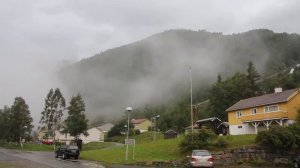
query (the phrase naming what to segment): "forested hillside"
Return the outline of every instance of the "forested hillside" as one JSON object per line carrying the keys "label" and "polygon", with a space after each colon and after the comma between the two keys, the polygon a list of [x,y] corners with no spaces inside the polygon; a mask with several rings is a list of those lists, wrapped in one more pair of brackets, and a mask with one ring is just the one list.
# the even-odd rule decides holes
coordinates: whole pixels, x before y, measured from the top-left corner
{"label": "forested hillside", "polygon": [[[87,104],[87,115],[91,118],[97,116],[105,116],[109,118],[123,117],[126,106],[131,106],[140,111],[145,112],[150,118],[152,114],[163,112],[166,117],[172,115],[164,120],[165,126],[161,125],[161,127],[173,127],[173,125],[186,125],[189,121],[189,100],[190,88],[189,69],[192,68],[193,90],[193,100],[195,103],[207,100],[211,95],[211,87],[217,80],[218,74],[224,80],[234,75],[238,72],[242,73],[247,73],[248,63],[252,62],[261,78],[258,82],[265,81],[266,84],[260,86],[261,92],[270,92],[272,87],[281,84],[276,76],[281,73],[300,62],[300,36],[296,34],[279,33],[275,33],[269,30],[261,29],[238,34],[224,35],[221,33],[212,33],[204,31],[176,30],[171,30],[163,32],[133,43],[116,48],[108,50],[89,58],[73,64],[65,66],[60,73],[61,80],[72,93],[77,92],[81,93]],[[199,117],[210,116],[209,112],[204,109]]]}

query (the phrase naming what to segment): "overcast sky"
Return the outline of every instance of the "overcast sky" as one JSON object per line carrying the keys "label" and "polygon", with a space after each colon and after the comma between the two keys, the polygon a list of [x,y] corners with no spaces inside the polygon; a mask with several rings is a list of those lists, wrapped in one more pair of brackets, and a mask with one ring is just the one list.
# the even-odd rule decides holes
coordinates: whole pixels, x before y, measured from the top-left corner
{"label": "overcast sky", "polygon": [[294,0],[260,0],[256,1],[250,0],[133,0],[38,0],[0,0],[0,95],[0,109],[5,105],[11,106],[16,96],[22,96],[29,106],[35,123],[39,120],[45,97],[50,88],[61,87],[55,76],[55,70],[66,61],[77,61],[83,58],[90,57],[102,51],[142,39],[156,33],[171,29],[180,29],[203,30],[218,32],[222,32],[226,34],[237,33],[259,28],[266,28],[277,32],[300,33],[300,1]]}

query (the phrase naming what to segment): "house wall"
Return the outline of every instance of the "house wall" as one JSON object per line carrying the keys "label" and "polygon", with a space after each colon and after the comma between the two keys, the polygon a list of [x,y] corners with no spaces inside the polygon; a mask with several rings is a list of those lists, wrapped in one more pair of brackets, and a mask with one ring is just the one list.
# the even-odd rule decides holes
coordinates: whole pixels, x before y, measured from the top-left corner
{"label": "house wall", "polygon": [[[276,117],[285,117],[285,114],[283,113],[269,112],[265,112],[265,106],[258,106],[260,107],[256,107],[256,114],[251,114],[253,108],[248,108],[240,110],[234,111],[232,111],[228,112],[228,119],[229,125],[236,125],[241,124],[243,123],[242,118],[246,116],[252,116],[246,118],[251,118],[251,120],[258,120],[262,118],[270,118],[274,113],[274,117],[276,114]],[[283,103],[275,104],[272,105],[278,105],[279,107],[279,112],[287,112],[288,110],[288,106],[286,102]],[[237,111],[241,111],[242,112],[242,116],[239,118],[237,118],[236,113]],[[299,105],[300,103],[300,99],[298,103]],[[269,106],[271,105],[266,105]]]}
{"label": "house wall", "polygon": [[148,127],[152,126],[151,125],[151,121],[147,120],[145,120],[145,121],[139,124],[135,124],[135,129],[138,129],[142,132],[148,131]]}
{"label": "house wall", "polygon": [[97,142],[103,142],[104,140],[104,133],[98,129],[96,128],[92,128],[88,130],[87,131],[89,135],[86,138],[82,133],[79,138],[84,142],[82,143]]}
{"label": "house wall", "polygon": [[[79,137],[82,141],[84,143],[95,142],[93,141],[100,142],[104,142],[104,133],[98,129],[96,128],[92,128],[88,130],[87,131],[89,135],[86,138],[82,133]],[[70,134],[63,134],[58,131],[57,130],[55,134],[56,140],[58,140],[60,142],[64,142],[68,143],[73,140],[74,140],[74,137],[69,135]]]}
{"label": "house wall", "polygon": [[235,135],[250,134],[255,134],[255,130],[253,126],[247,123],[246,124],[230,125],[229,128],[229,134],[231,135]]}
{"label": "house wall", "polygon": [[296,120],[298,114],[297,110],[300,109],[300,96],[299,89],[297,93],[297,94],[288,101],[287,105],[288,113],[288,117],[289,119]]}

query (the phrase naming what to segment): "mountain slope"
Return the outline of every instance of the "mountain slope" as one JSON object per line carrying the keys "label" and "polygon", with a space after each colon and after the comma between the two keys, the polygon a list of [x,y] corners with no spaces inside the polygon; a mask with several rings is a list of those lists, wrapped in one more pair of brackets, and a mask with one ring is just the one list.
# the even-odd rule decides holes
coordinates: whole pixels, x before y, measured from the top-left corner
{"label": "mountain slope", "polygon": [[61,71],[60,76],[63,82],[71,93],[80,92],[87,104],[87,114],[91,117],[100,114],[106,115],[112,117],[123,113],[126,106],[140,107],[146,104],[161,104],[177,98],[184,94],[189,94],[189,67],[192,67],[193,87],[198,88],[216,81],[218,73],[223,77],[229,76],[238,71],[245,71],[249,61],[253,62],[260,74],[268,75],[285,68],[300,62],[300,38],[298,34],[275,33],[269,30],[261,29],[238,34],[228,35],[224,35],[221,33],[212,33],[204,31],[176,30],[170,30],[154,35],[143,40],[106,51],[71,65],[64,67]]}

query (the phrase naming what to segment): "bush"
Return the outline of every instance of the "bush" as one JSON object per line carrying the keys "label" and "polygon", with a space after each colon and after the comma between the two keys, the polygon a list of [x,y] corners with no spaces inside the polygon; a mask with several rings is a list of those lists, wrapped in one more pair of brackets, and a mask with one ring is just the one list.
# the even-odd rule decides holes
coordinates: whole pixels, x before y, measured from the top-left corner
{"label": "bush", "polygon": [[207,149],[213,145],[212,141],[213,142],[217,137],[212,131],[205,129],[201,129],[199,132],[195,133],[191,133],[187,134],[183,140],[179,145],[181,152],[187,152],[196,149]]}
{"label": "bush", "polygon": [[219,148],[224,148],[228,147],[229,143],[222,137],[219,137],[217,141],[214,145],[214,147]]}
{"label": "bush", "polygon": [[293,134],[290,128],[289,127],[275,126],[274,127],[270,127],[270,129],[268,130],[259,132],[256,139],[256,142],[261,145],[267,147],[274,149],[279,150],[287,151],[295,148],[296,146],[295,136]]}
{"label": "bush", "polygon": [[134,132],[135,135],[140,135],[141,133],[142,132],[138,129],[134,130]]}

